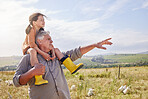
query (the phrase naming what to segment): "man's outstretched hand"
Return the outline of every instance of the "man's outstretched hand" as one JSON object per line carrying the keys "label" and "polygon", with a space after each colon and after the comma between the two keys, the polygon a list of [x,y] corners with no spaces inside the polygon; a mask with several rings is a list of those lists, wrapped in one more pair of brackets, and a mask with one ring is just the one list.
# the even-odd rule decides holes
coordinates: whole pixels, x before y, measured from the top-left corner
{"label": "man's outstretched hand", "polygon": [[103,47],[103,45],[112,45],[113,43],[108,40],[111,40],[113,38],[109,38],[107,39],[102,41],[95,44],[95,47],[106,50],[106,47]]}

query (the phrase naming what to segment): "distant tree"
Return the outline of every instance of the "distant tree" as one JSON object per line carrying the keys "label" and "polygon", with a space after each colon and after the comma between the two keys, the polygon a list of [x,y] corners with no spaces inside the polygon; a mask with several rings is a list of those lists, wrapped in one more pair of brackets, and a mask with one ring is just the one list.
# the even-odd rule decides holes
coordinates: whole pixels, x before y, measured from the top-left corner
{"label": "distant tree", "polygon": [[97,57],[93,57],[91,60],[91,61],[100,63],[104,63],[104,59],[105,60],[103,56],[99,56]]}

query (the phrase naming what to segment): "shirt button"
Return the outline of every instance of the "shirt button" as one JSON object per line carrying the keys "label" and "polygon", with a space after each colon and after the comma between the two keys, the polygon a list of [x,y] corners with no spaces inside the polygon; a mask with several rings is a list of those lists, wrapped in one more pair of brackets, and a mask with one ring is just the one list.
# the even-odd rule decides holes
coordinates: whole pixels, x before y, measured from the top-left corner
{"label": "shirt button", "polygon": [[53,78],[56,79],[56,77]]}

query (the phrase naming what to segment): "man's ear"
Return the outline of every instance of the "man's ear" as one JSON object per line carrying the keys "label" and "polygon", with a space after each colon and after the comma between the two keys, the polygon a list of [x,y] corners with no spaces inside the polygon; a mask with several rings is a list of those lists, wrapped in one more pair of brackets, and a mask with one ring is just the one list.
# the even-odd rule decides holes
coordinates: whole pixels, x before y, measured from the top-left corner
{"label": "man's ear", "polygon": [[37,41],[39,45],[42,44],[40,39],[37,39]]}

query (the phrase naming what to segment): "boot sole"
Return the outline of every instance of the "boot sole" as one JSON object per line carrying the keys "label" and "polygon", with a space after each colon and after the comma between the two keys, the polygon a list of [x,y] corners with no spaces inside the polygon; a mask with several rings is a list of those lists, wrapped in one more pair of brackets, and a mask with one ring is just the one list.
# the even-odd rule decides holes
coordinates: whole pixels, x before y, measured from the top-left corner
{"label": "boot sole", "polygon": [[43,84],[36,85],[34,86],[39,86],[49,84],[47,83],[43,83]]}
{"label": "boot sole", "polygon": [[85,65],[82,65],[78,67],[72,74],[76,73],[79,69],[83,67]]}

